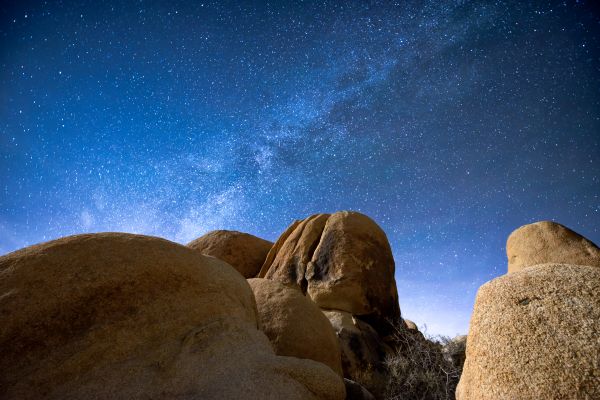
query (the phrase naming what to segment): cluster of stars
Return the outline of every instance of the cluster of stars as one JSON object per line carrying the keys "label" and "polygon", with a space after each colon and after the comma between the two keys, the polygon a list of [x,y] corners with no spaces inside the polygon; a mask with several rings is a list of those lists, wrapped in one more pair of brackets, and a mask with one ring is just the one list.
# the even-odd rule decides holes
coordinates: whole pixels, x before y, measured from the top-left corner
{"label": "cluster of stars", "polygon": [[505,271],[504,240],[513,229],[538,219],[556,219],[598,242],[600,160],[598,75],[599,19],[587,2],[549,2],[545,7],[519,2],[480,2],[476,1],[275,3],[152,1],[129,2],[42,2],[34,6],[16,3],[1,9],[0,110],[0,253],[73,233],[116,230],[156,235],[184,243],[212,229],[237,229],[274,240],[291,221],[314,213],[350,209],[366,213],[382,225],[394,250],[402,313],[427,326],[431,333],[465,333],[476,287]]}

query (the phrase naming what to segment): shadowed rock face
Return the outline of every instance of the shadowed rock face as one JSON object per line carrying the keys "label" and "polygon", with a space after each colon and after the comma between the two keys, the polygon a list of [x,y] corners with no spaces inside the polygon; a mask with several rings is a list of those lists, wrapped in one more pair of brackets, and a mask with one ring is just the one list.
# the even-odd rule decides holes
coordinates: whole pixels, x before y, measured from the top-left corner
{"label": "shadowed rock face", "polygon": [[526,267],[546,263],[563,263],[579,265],[586,265],[600,267],[600,249],[593,243],[565,226],[549,221],[542,221],[523,226],[512,232],[507,241],[508,273],[516,272]]}
{"label": "shadowed rock face", "polygon": [[466,361],[457,391],[457,400],[485,399],[600,399],[600,377],[598,368],[600,361],[600,268],[589,266],[558,264],[544,264],[526,268],[495,279],[483,285],[478,292],[472,317],[466,349]]}
{"label": "shadowed rock face", "polygon": [[362,316],[380,332],[384,331],[388,320],[398,321],[400,316],[396,286],[394,276],[394,262],[390,246],[385,234],[377,224],[365,215],[354,212],[343,211],[332,214],[318,214],[301,221],[294,222],[275,243],[262,267],[259,277],[277,280],[285,284],[297,286],[302,292],[306,294],[321,308],[339,310]]}
{"label": "shadowed rock face", "polygon": [[462,371],[464,364],[466,355],[465,354],[467,339],[468,339],[467,335],[460,335],[455,337],[444,345],[442,349],[444,356],[458,371]]}
{"label": "shadowed rock face", "polygon": [[374,396],[364,387],[358,383],[348,379],[344,379],[347,394],[346,396],[346,400],[376,400]]}
{"label": "shadowed rock face", "polygon": [[322,363],[328,366],[339,375],[343,377],[341,362],[340,344],[329,321],[321,311],[312,301],[297,290],[279,282],[266,279],[255,278],[248,281],[255,295],[261,329],[267,336],[273,345],[276,354],[314,360]]}
{"label": "shadowed rock face", "polygon": [[246,278],[253,278],[257,276],[273,243],[255,236],[245,233],[235,231],[223,230],[216,230],[206,234],[199,238],[187,244],[188,247],[198,251],[203,254],[215,257],[231,265],[237,270]]}
{"label": "shadowed rock face", "polygon": [[342,364],[345,377],[362,385],[378,398],[384,398],[387,382],[385,363],[386,356],[391,355],[393,351],[370,325],[353,316],[347,312],[335,310],[323,310],[324,315],[328,318],[336,333],[340,343],[342,355]]}
{"label": "shadowed rock face", "polygon": [[343,380],[325,365],[309,360],[276,356],[266,336],[258,330],[257,312],[252,292],[245,279],[228,264],[166,240],[138,235],[108,233],[69,237],[20,250],[0,258],[0,399],[187,399],[210,398],[228,399],[251,398],[280,399],[343,399],[345,392]]}

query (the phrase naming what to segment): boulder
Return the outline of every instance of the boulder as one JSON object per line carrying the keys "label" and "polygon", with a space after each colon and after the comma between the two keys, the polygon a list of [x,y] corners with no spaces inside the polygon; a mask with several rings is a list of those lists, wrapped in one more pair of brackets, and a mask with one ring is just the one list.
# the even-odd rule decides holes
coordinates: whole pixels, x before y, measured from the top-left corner
{"label": "boulder", "polygon": [[253,294],[245,279],[229,265],[215,258],[207,257],[186,247],[158,238],[127,234],[105,233],[73,236],[23,249],[0,258],[0,398],[5,399],[213,399],[263,398],[268,399],[343,399],[346,393],[343,380],[323,364],[309,360],[276,356],[266,336],[258,330],[257,312]]}
{"label": "boulder", "polygon": [[237,270],[246,278],[252,278],[257,276],[273,243],[255,236],[245,233],[235,231],[223,230],[214,230],[187,244],[187,246],[203,254],[215,257],[231,265]]}
{"label": "boulder", "polygon": [[346,390],[346,400],[376,400],[375,398],[368,390],[358,383],[348,379],[344,379]]}
{"label": "boulder", "polygon": [[342,364],[344,377],[356,382],[363,386],[377,398],[383,398],[387,390],[386,386],[388,381],[385,364],[387,356],[393,354],[392,348],[386,344],[376,331],[367,323],[345,311],[333,310],[322,310],[329,320],[335,331],[340,342],[342,354]]}
{"label": "boulder", "polygon": [[407,319],[403,319],[405,325],[408,330],[415,331],[419,331],[417,325],[412,321]]}
{"label": "boulder", "polygon": [[309,359],[320,362],[328,366],[339,375],[343,377],[342,372],[340,346],[335,333],[329,321],[314,303],[295,288],[286,286],[280,282],[257,278],[248,280],[255,296],[261,328],[271,342],[278,355]]}
{"label": "boulder", "polygon": [[600,272],[600,267],[560,264],[544,264],[526,268],[495,279],[483,285],[477,293],[466,349],[466,359],[457,392],[457,400],[487,399],[600,399]]}
{"label": "boulder", "polygon": [[258,277],[277,280],[287,285],[297,285],[305,294],[308,287],[308,281],[306,277],[306,270],[319,243],[324,227],[331,214],[316,214],[300,221],[294,221],[278,239],[267,256]]}
{"label": "boulder", "polygon": [[587,265],[600,267],[600,249],[593,243],[577,233],[562,225],[549,221],[542,221],[523,226],[512,232],[507,241],[506,249],[508,260],[508,273],[516,272],[526,267],[546,263],[562,263],[580,265]]}
{"label": "boulder", "polygon": [[259,276],[296,286],[322,308],[340,310],[362,317],[382,333],[389,326],[388,321],[399,321],[400,312],[394,273],[394,262],[390,246],[385,234],[377,224],[367,216],[355,212],[343,211],[332,214],[316,214],[302,221],[295,221],[276,242],[263,265]]}

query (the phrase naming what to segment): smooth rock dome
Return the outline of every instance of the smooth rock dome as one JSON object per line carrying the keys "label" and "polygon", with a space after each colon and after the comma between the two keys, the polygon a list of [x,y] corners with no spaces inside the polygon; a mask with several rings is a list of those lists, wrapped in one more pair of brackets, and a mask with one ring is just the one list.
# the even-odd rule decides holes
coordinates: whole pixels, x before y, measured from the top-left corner
{"label": "smooth rock dome", "polygon": [[600,267],[560,264],[543,264],[527,268],[495,279],[483,285],[477,294],[466,347],[466,360],[457,391],[457,400],[491,399],[600,399]]}
{"label": "smooth rock dome", "polygon": [[104,233],[68,237],[23,249],[0,258],[0,398],[5,399],[213,399],[263,398],[268,399],[321,399],[342,400],[345,395],[344,381],[328,367],[310,360],[276,356],[266,336],[258,330],[257,312],[253,294],[245,279],[229,265],[217,259],[204,256],[186,247],[158,238],[128,234]]}
{"label": "smooth rock dome", "polygon": [[187,244],[187,246],[203,254],[215,257],[231,265],[237,270],[246,278],[253,278],[257,276],[273,243],[250,234],[236,231],[224,230],[214,230],[198,238]]}
{"label": "smooth rock dome", "polygon": [[562,225],[551,221],[543,221],[523,226],[512,232],[507,241],[506,247],[508,262],[508,273],[515,272],[529,266],[547,263],[562,263],[580,265],[586,265],[600,267],[600,249],[593,243],[577,233]]}
{"label": "smooth rock dome", "polygon": [[298,290],[276,281],[256,278],[248,280],[256,299],[261,330],[265,333],[273,345],[276,354],[286,356],[311,359],[322,363],[328,366],[339,375],[343,376],[342,370],[340,346],[334,331],[329,321],[315,304]]}
{"label": "smooth rock dome", "polygon": [[277,241],[269,253],[258,276],[297,286],[305,293],[321,308],[339,310],[362,316],[381,333],[386,329],[389,321],[399,321],[400,315],[396,285],[394,277],[395,266],[390,245],[384,232],[372,219],[360,213],[348,211],[341,211],[333,214],[316,214],[304,220],[294,222]]}

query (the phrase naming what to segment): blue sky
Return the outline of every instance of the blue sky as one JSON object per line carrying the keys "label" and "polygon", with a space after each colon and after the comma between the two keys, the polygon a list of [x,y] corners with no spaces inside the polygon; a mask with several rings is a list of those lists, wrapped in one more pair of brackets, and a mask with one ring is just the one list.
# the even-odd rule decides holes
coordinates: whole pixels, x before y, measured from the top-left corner
{"label": "blue sky", "polygon": [[402,314],[434,334],[465,333],[477,287],[506,271],[505,240],[513,229],[536,220],[554,219],[599,242],[600,187],[599,20],[590,2],[549,2],[545,3],[453,1],[409,2],[244,2],[65,1],[2,3],[0,33],[0,253],[77,232],[122,231],[158,235],[184,244],[212,229],[236,229],[274,240],[292,221],[314,213],[350,209],[368,214],[384,228],[393,247]]}

